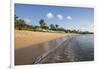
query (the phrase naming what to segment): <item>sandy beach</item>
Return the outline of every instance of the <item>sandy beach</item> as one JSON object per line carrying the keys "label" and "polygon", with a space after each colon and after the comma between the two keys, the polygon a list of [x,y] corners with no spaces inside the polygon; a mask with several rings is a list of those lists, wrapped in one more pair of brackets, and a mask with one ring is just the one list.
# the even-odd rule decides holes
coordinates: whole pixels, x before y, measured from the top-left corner
{"label": "sandy beach", "polygon": [[[60,45],[61,40],[62,42],[61,38],[67,37],[71,37],[68,35],[72,35],[70,34],[60,33],[56,33],[42,32],[27,31],[21,31],[15,30],[15,65],[31,64],[32,64],[35,59],[37,59],[38,56],[42,55],[42,54],[47,52],[52,49],[53,49],[58,46],[59,43]],[[58,43],[59,40],[56,39],[60,39],[60,43],[59,41]]]}
{"label": "sandy beach", "polygon": [[55,33],[41,32],[27,31],[21,31],[15,30],[15,48],[23,48],[28,46],[37,44],[45,42],[56,39],[69,35],[70,34],[60,33]]}
{"label": "sandy beach", "polygon": [[[87,61],[93,61],[94,59],[94,8],[75,7],[71,7],[65,6],[67,7],[61,6],[52,6],[40,5],[22,4],[15,4],[14,9],[15,7],[14,22],[14,42],[11,44],[14,44],[14,64],[17,65],[32,65],[36,64],[55,63],[72,62]],[[42,13],[39,11],[43,11]],[[44,9],[41,9],[42,8]],[[12,36],[13,38],[13,35]]]}
{"label": "sandy beach", "polygon": [[86,35],[73,34],[63,33],[56,33],[40,32],[25,31],[21,31],[15,30],[15,65],[22,65],[33,64],[50,63],[66,62],[83,61],[92,61],[94,59],[93,54],[93,41],[92,41],[92,45],[90,41],[91,40],[94,40],[91,38],[89,38],[89,36],[86,37]]}

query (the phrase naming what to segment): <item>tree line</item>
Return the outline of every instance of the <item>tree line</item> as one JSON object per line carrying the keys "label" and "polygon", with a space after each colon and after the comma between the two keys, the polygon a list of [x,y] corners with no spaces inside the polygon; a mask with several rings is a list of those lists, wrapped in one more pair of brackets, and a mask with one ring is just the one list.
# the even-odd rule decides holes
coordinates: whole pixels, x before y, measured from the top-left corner
{"label": "tree line", "polygon": [[91,32],[87,32],[89,31],[82,32],[78,30],[75,30],[65,29],[62,27],[61,27],[57,24],[51,24],[48,26],[47,27],[47,22],[46,24],[44,19],[41,19],[39,22],[39,26],[37,25],[35,26],[26,24],[24,20],[15,15],[14,14],[15,27],[16,30],[27,30],[34,31],[47,32],[59,32],[72,33],[80,33],[80,34],[93,33]]}
{"label": "tree line", "polygon": [[65,31],[65,29],[61,27],[60,28],[58,24],[50,24],[48,27],[47,25],[44,20],[45,19],[41,19],[39,22],[39,26],[35,26],[26,24],[24,20],[19,18],[19,17],[15,15],[14,17],[15,21],[14,19],[15,23],[15,29],[20,30],[35,30],[33,31],[40,29],[42,30],[40,31],[45,30],[58,31]]}

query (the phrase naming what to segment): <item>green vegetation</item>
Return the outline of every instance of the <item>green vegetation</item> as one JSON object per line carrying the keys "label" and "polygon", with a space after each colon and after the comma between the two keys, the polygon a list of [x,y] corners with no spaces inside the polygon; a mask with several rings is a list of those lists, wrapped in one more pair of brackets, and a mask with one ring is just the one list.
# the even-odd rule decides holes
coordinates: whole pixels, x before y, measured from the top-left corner
{"label": "green vegetation", "polygon": [[14,17],[15,23],[15,29],[18,30],[25,30],[34,31],[47,32],[54,32],[67,33],[73,33],[86,34],[93,34],[93,32],[87,32],[89,31],[82,32],[78,30],[75,30],[65,29],[62,27],[61,27],[57,24],[53,25],[55,24],[52,24],[48,26],[46,24],[44,19],[41,19],[39,22],[39,26],[35,26],[26,24],[24,20],[19,18],[19,17],[15,15]]}
{"label": "green vegetation", "polygon": [[27,25],[23,19],[21,19],[15,15],[14,17],[15,19],[15,29],[20,30],[34,30],[35,28],[31,25]]}

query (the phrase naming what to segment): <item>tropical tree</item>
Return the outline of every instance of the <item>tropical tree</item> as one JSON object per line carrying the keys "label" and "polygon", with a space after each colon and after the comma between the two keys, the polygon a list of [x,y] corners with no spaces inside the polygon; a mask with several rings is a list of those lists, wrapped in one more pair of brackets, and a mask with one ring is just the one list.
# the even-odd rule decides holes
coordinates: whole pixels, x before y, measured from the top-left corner
{"label": "tropical tree", "polygon": [[40,27],[41,28],[43,29],[46,24],[44,20],[45,19],[42,19],[39,21]]}
{"label": "tropical tree", "polygon": [[60,25],[56,24],[55,25],[56,30],[60,27],[58,26]]}
{"label": "tropical tree", "polygon": [[14,20],[16,21],[19,17],[15,15],[14,16]]}
{"label": "tropical tree", "polygon": [[50,28],[51,30],[55,30],[56,29],[54,24],[50,24]]}
{"label": "tropical tree", "polygon": [[15,23],[15,28],[16,26],[19,30],[23,30],[21,29],[26,26],[25,21],[21,19],[17,20]]}
{"label": "tropical tree", "polygon": [[14,14],[15,25],[15,29],[20,30],[34,30],[35,28],[33,26],[26,24],[24,20],[15,15]]}
{"label": "tropical tree", "polygon": [[57,24],[55,24],[55,27],[58,28],[60,26]]}

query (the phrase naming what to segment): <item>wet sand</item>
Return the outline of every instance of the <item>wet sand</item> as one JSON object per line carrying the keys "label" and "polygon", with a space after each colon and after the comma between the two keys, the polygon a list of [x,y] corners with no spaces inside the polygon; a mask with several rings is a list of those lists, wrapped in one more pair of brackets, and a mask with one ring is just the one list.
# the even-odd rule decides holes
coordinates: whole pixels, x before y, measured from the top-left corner
{"label": "wet sand", "polygon": [[77,36],[71,37],[71,38],[63,42],[57,49],[52,52],[51,52],[46,56],[38,62],[36,64],[52,63],[56,63],[69,62],[74,62],[89,61],[93,61],[94,59],[94,41],[93,36],[88,35],[90,36],[84,35],[79,35]]}
{"label": "wet sand", "polygon": [[[25,31],[21,31],[15,30],[15,65],[19,65],[32,64],[37,58],[38,57],[45,53],[47,53],[52,49],[54,49],[61,44],[61,42],[65,41],[63,40],[65,39],[61,39],[65,37],[65,36],[69,38],[71,35],[72,34],[58,33],[54,33],[40,32]],[[73,33],[72,35],[74,35]]]}
{"label": "wet sand", "polygon": [[[91,42],[88,42],[91,40],[95,40],[93,39],[88,40],[90,39],[89,38],[85,36],[84,37],[80,37],[83,35],[70,34],[68,34],[62,33],[63,34],[57,33],[53,33],[39,32],[23,31],[15,31],[16,33],[16,37],[15,37],[17,41],[16,40],[15,55],[15,65],[23,65],[36,64],[53,63],[67,62],[71,62],[88,61],[93,61],[94,59],[94,48],[93,41],[92,41],[92,45]],[[41,36],[39,40],[38,37],[38,36]],[[25,37],[25,35],[27,35],[28,33],[28,36]],[[21,40],[21,43],[18,44],[18,42],[20,42]],[[23,40],[27,40],[28,41],[23,42],[25,41]],[[31,38],[35,37],[34,38],[34,39]],[[31,42],[26,42],[29,41]],[[23,44],[24,42],[25,44]]]}

